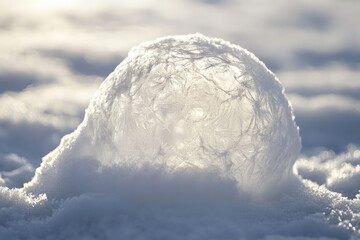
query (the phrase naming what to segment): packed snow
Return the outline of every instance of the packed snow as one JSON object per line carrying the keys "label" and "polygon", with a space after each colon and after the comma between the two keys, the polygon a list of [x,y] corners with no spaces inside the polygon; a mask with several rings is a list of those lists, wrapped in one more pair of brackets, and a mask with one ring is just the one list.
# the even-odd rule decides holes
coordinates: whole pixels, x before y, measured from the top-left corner
{"label": "packed snow", "polygon": [[[284,89],[273,73],[267,69],[263,63],[247,50],[219,39],[208,38],[200,34],[167,37],[144,43],[132,49],[127,57],[102,84],[89,105],[84,120],[74,132],[64,137],[58,147],[44,158],[33,179],[22,188],[14,189],[0,186],[0,239],[11,239],[294,239],[356,239],[360,237],[360,169],[360,151],[355,146],[342,155],[335,155],[327,150],[313,157],[299,156],[301,146],[299,133],[290,104],[284,94]],[[0,185],[7,179],[0,178]]]}

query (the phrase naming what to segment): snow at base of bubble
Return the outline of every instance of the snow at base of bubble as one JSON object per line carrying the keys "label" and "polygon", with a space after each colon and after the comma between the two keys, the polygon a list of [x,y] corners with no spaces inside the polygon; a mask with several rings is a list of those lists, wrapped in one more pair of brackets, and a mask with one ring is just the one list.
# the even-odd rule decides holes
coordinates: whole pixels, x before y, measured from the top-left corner
{"label": "snow at base of bubble", "polygon": [[[264,201],[253,201],[249,194],[239,191],[235,182],[218,176],[216,172],[207,172],[197,169],[182,171],[175,174],[167,174],[160,168],[148,168],[137,172],[119,168],[114,168],[101,173],[91,182],[84,186],[84,192],[75,196],[51,200],[43,197],[28,196],[22,192],[0,188],[1,201],[0,220],[0,239],[150,239],[343,239],[358,239],[360,235],[360,196],[349,199],[298,175],[298,180],[290,183],[276,199]],[[107,186],[106,190],[89,187],[97,182],[102,186]],[[85,177],[80,173],[80,178]]]}

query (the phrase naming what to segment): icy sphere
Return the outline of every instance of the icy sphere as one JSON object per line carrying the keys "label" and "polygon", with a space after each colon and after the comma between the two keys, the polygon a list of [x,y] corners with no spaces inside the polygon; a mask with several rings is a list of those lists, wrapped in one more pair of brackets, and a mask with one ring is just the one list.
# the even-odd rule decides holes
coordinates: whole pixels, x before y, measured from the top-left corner
{"label": "icy sphere", "polygon": [[135,166],[139,168],[150,165],[162,165],[172,171],[181,168],[218,169],[221,174],[237,181],[239,187],[247,191],[259,193],[276,190],[291,174],[292,167],[300,148],[300,138],[291,107],[283,92],[283,88],[272,72],[251,53],[240,47],[219,39],[208,38],[199,34],[167,37],[150,42],[146,42],[132,49],[127,57],[103,83],[95,95],[86,112],[85,120],[74,133],[64,139],[59,147],[45,158],[45,162],[37,172],[38,178],[43,174],[47,166],[53,165],[58,161],[66,161],[73,156],[80,158],[90,157],[97,160],[102,167],[121,166]]}

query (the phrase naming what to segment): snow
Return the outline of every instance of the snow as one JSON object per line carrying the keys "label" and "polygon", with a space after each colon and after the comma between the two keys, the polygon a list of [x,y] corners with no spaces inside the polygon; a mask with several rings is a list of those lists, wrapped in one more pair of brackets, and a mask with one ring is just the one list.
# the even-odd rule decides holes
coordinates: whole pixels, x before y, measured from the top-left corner
{"label": "snow", "polygon": [[44,158],[33,179],[21,189],[0,188],[0,238],[9,239],[237,239],[345,239],[360,237],[360,197],[358,184],[360,151],[355,147],[342,155],[336,156],[326,151],[317,156],[315,162],[304,155],[296,162],[301,147],[299,133],[290,104],[284,94],[284,90],[277,78],[253,54],[242,48],[219,39],[208,38],[199,34],[167,37],[144,43],[132,49],[127,57],[103,83],[90,103],[83,121],[74,132],[64,137],[58,147]]}

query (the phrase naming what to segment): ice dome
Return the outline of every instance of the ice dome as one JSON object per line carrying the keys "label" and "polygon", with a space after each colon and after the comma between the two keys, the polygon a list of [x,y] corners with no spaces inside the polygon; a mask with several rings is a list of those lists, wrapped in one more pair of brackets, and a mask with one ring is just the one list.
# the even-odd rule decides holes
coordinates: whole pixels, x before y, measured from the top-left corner
{"label": "ice dome", "polygon": [[[12,189],[0,186],[0,239],[289,239],[298,239],[304,237],[308,239],[359,239],[359,217],[360,195],[356,194],[358,175],[359,149],[355,148],[341,155],[331,155],[328,151],[309,158],[297,159],[293,171],[292,167],[300,149],[300,138],[291,108],[276,77],[252,54],[242,48],[219,39],[211,39],[199,34],[182,36],[172,36],[141,44],[130,51],[129,55],[102,84],[87,109],[84,120],[74,132],[64,137],[58,147],[44,158],[33,179],[22,188]],[[330,189],[342,189],[340,193]]]}
{"label": "ice dome", "polygon": [[299,135],[290,104],[284,95],[284,89],[273,73],[269,71],[263,63],[251,53],[240,47],[219,39],[209,38],[199,34],[181,36],[172,36],[141,44],[130,51],[128,56],[104,81],[89,105],[83,122],[73,133],[63,138],[59,147],[45,157],[33,180],[24,187],[28,192],[48,194],[66,178],[64,172],[83,167],[85,159],[93,159],[95,172],[114,167],[141,168],[148,166],[163,166],[169,173],[181,169],[215,169],[223,176],[235,180],[239,188],[257,195],[271,191],[276,191],[291,175],[292,167],[301,147]]}

